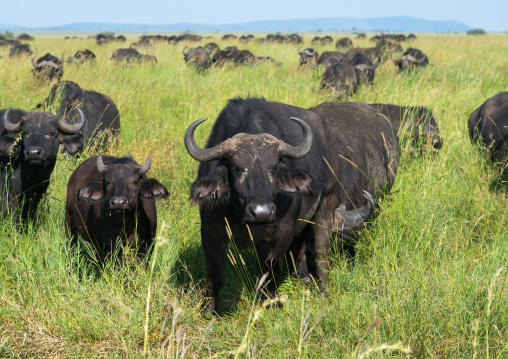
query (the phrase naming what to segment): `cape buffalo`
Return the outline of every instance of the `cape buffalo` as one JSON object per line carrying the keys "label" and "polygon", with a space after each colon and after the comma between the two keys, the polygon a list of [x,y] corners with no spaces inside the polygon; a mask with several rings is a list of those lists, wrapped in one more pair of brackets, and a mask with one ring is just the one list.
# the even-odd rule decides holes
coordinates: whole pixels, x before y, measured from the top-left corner
{"label": "cape buffalo", "polygon": [[418,67],[422,67],[428,65],[429,61],[427,55],[418,49],[412,48],[408,48],[399,59],[392,59],[394,64],[399,67],[399,70],[412,70]]}
{"label": "cape buffalo", "polygon": [[472,143],[476,143],[477,141],[481,141],[483,149],[493,161],[505,164],[508,158],[508,92],[501,92],[487,100],[475,110],[471,114],[468,121],[469,135]]}
{"label": "cape buffalo", "polygon": [[133,62],[150,62],[157,63],[156,57],[151,55],[143,55],[139,53],[136,49],[130,48],[122,48],[114,51],[112,55],[111,59],[120,62],[120,61]]}
{"label": "cape buffalo", "polygon": [[[82,108],[85,115],[86,121],[79,134],[84,136],[85,144],[95,141],[99,148],[110,139],[120,135],[120,117],[118,109],[112,99],[105,95],[92,90],[85,90],[79,87],[77,83],[69,81],[63,81],[52,86],[48,98],[42,103],[37,105],[37,108],[52,106],[58,98],[61,101],[57,113],[58,118],[66,119],[66,122],[73,123],[79,114],[76,108]],[[81,151],[82,147],[77,150]]]}
{"label": "cape buffalo", "polygon": [[79,50],[75,53],[74,58],[79,61],[91,61],[96,59],[96,55],[91,51],[87,49],[83,49],[85,50]]}
{"label": "cape buffalo", "polygon": [[335,62],[330,64],[326,67],[321,80],[321,88],[334,88],[336,97],[349,96],[353,95],[356,91],[359,85],[359,80],[353,67],[345,63],[339,62]]}
{"label": "cape buffalo", "polygon": [[76,241],[78,235],[97,246],[106,255],[115,248],[117,240],[125,241],[128,247],[133,250],[137,249],[139,254],[146,254],[156,233],[157,225],[156,199],[167,196],[167,190],[159,181],[145,176],[151,165],[150,155],[143,164],[139,165],[131,158],[126,157],[122,158],[106,156],[94,156],[84,161],[73,173],[69,179],[67,187],[66,208],[66,226],[73,240]]}
{"label": "cape buffalo", "polygon": [[300,60],[299,61],[301,66],[305,65],[310,68],[315,68],[317,64],[319,57],[319,55],[317,51],[313,48],[308,48],[302,51],[298,49],[297,51],[300,56]]}
{"label": "cape buffalo", "polygon": [[439,129],[431,111],[424,107],[416,106],[400,106],[389,104],[369,104],[390,120],[394,131],[402,141],[409,140],[413,147],[416,147],[430,143],[434,148],[438,149],[442,147],[443,141],[440,135]]}
{"label": "cape buffalo", "polygon": [[6,110],[0,112],[2,123],[0,127],[0,180],[2,184],[0,203],[1,217],[12,213],[15,223],[19,217],[24,222],[33,217],[40,200],[48,188],[51,174],[55,166],[60,143],[64,145],[68,152],[73,153],[75,148],[82,144],[82,137],[75,136],[85,123],[85,118],[80,109],[76,109],[80,115],[79,121],[75,124],[66,123],[50,113],[32,112],[28,113],[20,110],[12,110],[13,115],[11,120],[11,106]]}
{"label": "cape buffalo", "polygon": [[295,33],[293,34],[291,34],[286,37],[286,42],[290,44],[302,44],[303,42],[303,38],[297,34]]}
{"label": "cape buffalo", "polygon": [[353,47],[353,43],[351,39],[347,37],[343,37],[345,38],[338,39],[335,44],[336,49],[340,49],[347,50]]}
{"label": "cape buffalo", "polygon": [[32,53],[30,46],[31,45],[25,44],[21,44],[11,47],[11,48],[9,52],[9,57],[13,57],[21,55],[31,55]]}
{"label": "cape buffalo", "polygon": [[373,83],[375,75],[375,71],[381,62],[381,58],[378,58],[377,64],[373,64],[369,57],[361,53],[357,53],[347,59],[347,63],[354,68],[357,77],[359,82],[365,80],[369,83]]}
{"label": "cape buffalo", "polygon": [[34,61],[36,56],[33,57],[31,61],[33,67],[32,72],[35,77],[41,79],[47,80],[51,80],[54,78],[59,79],[62,77],[63,73],[64,57],[58,58],[54,56],[49,53],[37,59],[37,61]]}
{"label": "cape buffalo", "polygon": [[200,46],[196,48],[188,49],[186,53],[187,46],[182,51],[183,56],[184,54],[184,59],[187,64],[192,64],[199,68],[204,69],[208,68],[211,63],[210,52],[205,47]]}
{"label": "cape buffalo", "polygon": [[319,58],[316,64],[325,66],[331,63],[336,62],[341,62],[345,60],[346,60],[346,56],[343,53],[334,51],[324,51],[319,57]]}
{"label": "cape buffalo", "polygon": [[[225,281],[225,258],[228,241],[232,237],[239,249],[256,248],[264,274],[257,289],[266,283],[269,297],[275,297],[282,270],[284,256],[295,240],[297,249],[305,241],[315,249],[316,274],[324,291],[330,254],[330,232],[338,202],[335,190],[337,185],[335,177],[322,157],[327,159],[332,168],[338,170],[337,159],[333,152],[327,126],[319,115],[311,111],[280,103],[251,98],[230,100],[216,120],[205,148],[200,148],[194,140],[194,131],[206,118],[197,121],[190,125],[185,134],[185,145],[190,155],[200,162],[197,178],[191,186],[190,200],[199,204],[201,220],[201,238],[208,269],[206,296],[208,300],[205,310],[210,313],[217,310],[219,292]],[[355,221],[365,220],[350,210],[343,218]],[[355,215],[353,220],[348,214]]]}

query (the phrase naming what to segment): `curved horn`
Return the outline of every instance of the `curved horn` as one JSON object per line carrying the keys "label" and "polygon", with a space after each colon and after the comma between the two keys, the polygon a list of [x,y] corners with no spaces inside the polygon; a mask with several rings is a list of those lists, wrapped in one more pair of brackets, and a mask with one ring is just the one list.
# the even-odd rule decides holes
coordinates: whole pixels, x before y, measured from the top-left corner
{"label": "curved horn", "polygon": [[100,174],[104,176],[105,175],[106,167],[103,162],[102,157],[102,155],[99,155],[97,158],[97,168]]}
{"label": "curved horn", "polygon": [[62,57],[60,57],[61,64],[57,66],[60,68],[63,68],[64,62],[64,58],[65,50],[64,53],[63,52]]}
{"label": "curved horn", "polygon": [[339,231],[349,230],[353,228],[357,227],[370,218],[376,208],[376,204],[374,199],[372,195],[367,191],[363,191],[364,195],[367,200],[367,204],[364,206],[353,210],[345,211],[345,205],[343,204],[335,210],[335,223]]}
{"label": "curved horn", "polygon": [[304,52],[300,51],[300,49],[301,47],[299,46],[297,50],[298,54],[302,55],[301,54]]}
{"label": "curved horn", "polygon": [[185,49],[187,49],[187,47],[186,45],[182,51],[182,54],[185,56],[187,56],[188,53],[190,49],[187,51],[187,53],[185,53]]}
{"label": "curved horn", "polygon": [[140,174],[142,175],[146,173],[149,169],[151,165],[152,159],[150,155],[148,155],[147,159],[145,161],[140,167]]}
{"label": "curved horn", "polygon": [[196,143],[194,139],[194,132],[197,126],[203,122],[207,120],[207,118],[203,118],[196,121],[191,124],[186,131],[184,141],[186,148],[188,152],[195,160],[203,162],[222,158],[229,150],[226,146],[222,146],[222,143],[212,148],[204,149],[199,147]]}
{"label": "curved horn", "polygon": [[393,59],[393,55],[395,52],[396,51],[392,51],[390,55],[390,57],[391,61],[395,64],[399,64],[398,63],[399,60],[395,60]]}
{"label": "curved horn", "polygon": [[11,132],[16,133],[21,131],[21,127],[22,121],[20,121],[16,123],[15,124],[11,122],[9,117],[9,113],[13,106],[11,106],[5,110],[2,120],[3,125],[8,132]]}
{"label": "curved horn", "polygon": [[77,123],[73,124],[69,124],[67,123],[62,120],[59,121],[58,126],[58,130],[63,133],[66,134],[74,134],[78,132],[83,126],[86,120],[84,115],[80,108],[77,106],[74,108],[79,112],[80,118],[80,119]]}
{"label": "curved horn", "polygon": [[36,67],[36,63],[34,61],[37,56],[36,54],[31,60],[32,66],[35,67]]}
{"label": "curved horn", "polygon": [[378,59],[377,63],[371,66],[370,69],[374,70],[378,68],[377,67],[380,65],[381,61],[381,59],[378,55]]}
{"label": "curved horn", "polygon": [[300,119],[295,117],[291,117],[291,119],[298,123],[302,127],[303,133],[303,139],[299,146],[294,147],[282,141],[279,148],[281,156],[284,156],[288,158],[299,159],[305,157],[310,150],[312,143],[313,136],[312,131],[309,125],[304,121]]}

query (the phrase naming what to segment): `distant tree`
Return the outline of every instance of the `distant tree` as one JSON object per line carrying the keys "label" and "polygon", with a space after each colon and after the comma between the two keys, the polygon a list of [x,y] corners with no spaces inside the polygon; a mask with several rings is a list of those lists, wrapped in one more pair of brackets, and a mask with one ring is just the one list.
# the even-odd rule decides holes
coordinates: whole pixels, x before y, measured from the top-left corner
{"label": "distant tree", "polygon": [[477,28],[467,31],[467,35],[485,35],[486,33],[486,31],[480,28]]}

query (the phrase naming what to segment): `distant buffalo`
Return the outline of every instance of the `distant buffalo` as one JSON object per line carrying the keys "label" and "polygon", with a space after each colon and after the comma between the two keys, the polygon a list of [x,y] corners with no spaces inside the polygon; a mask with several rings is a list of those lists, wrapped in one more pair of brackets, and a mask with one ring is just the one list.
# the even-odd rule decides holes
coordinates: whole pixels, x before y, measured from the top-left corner
{"label": "distant buffalo", "polygon": [[49,80],[56,79],[60,79],[63,75],[64,57],[59,58],[48,53],[47,54],[39,58],[35,61],[36,56],[33,57],[31,61],[33,67],[32,72],[34,76],[39,79]]}
{"label": "distant buffalo", "polygon": [[22,55],[26,55],[28,56],[32,54],[32,49],[31,51],[30,45],[26,44],[21,44],[11,47],[11,48],[9,52],[9,57],[14,57]]}
{"label": "distant buffalo", "polygon": [[338,39],[335,44],[336,49],[348,50],[349,49],[353,47],[353,43],[351,39],[348,37],[343,37],[345,38]]}
{"label": "distant buffalo", "polygon": [[423,67],[428,65],[429,61],[427,55],[419,49],[412,48],[408,48],[399,59],[392,59],[394,64],[399,67],[399,70],[412,70],[418,67]]}
{"label": "distant buffalo", "polygon": [[[189,49],[186,47],[181,51],[184,56],[184,61],[188,64],[192,64],[198,68],[205,69],[209,67],[211,63],[211,59],[210,55],[212,50],[210,47],[210,51],[203,47],[201,46],[195,48]],[[187,49],[187,53],[185,50]]]}
{"label": "distant buffalo", "polygon": [[340,62],[335,62],[330,64],[326,67],[321,80],[321,88],[333,88],[335,97],[349,96],[353,95],[356,91],[359,85],[359,81],[354,68],[346,63]]}
{"label": "distant buffalo", "polygon": [[369,57],[361,53],[357,53],[347,59],[347,63],[353,67],[359,82],[361,82],[364,80],[371,84],[373,83],[375,75],[375,71],[381,63],[381,59],[379,57],[376,64],[373,64]]}
{"label": "distant buffalo", "polygon": [[318,52],[313,48],[308,48],[301,51],[298,48],[298,53],[300,56],[300,61],[299,59],[300,66],[306,65],[307,67],[312,68],[316,67],[318,62],[319,56]]}
{"label": "distant buffalo", "polygon": [[111,59],[119,62],[123,61],[128,62],[148,62],[157,63],[157,59],[155,56],[147,55],[140,54],[136,49],[128,48],[122,48],[114,51],[112,55]]}

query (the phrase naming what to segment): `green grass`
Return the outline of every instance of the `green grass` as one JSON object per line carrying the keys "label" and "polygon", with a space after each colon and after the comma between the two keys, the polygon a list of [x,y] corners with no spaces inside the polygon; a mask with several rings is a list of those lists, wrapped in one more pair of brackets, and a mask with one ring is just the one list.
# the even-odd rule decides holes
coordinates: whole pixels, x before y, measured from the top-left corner
{"label": "green grass", "polygon": [[[427,152],[412,158],[404,148],[393,193],[380,203],[374,222],[362,231],[354,260],[334,254],[328,285],[330,296],[323,299],[315,286],[307,287],[286,275],[280,289],[285,308],[266,311],[255,299],[254,287],[259,266],[255,253],[230,247],[234,264],[228,260],[222,306],[230,313],[220,318],[204,318],[200,313],[207,268],[200,243],[198,210],[187,201],[190,186],[196,175],[197,163],[189,157],[182,142],[186,127],[201,117],[211,118],[196,131],[197,142],[203,144],[217,115],[231,97],[256,96],[308,108],[330,99],[326,92],[316,92],[322,70],[299,69],[297,46],[282,44],[243,44],[258,56],[267,55],[284,64],[279,68],[269,63],[251,67],[213,69],[203,73],[185,65],[181,51],[185,44],[173,46],[161,43],[144,52],[158,56],[158,65],[119,65],[108,59],[119,44],[96,45],[94,40],[41,38],[32,43],[41,56],[47,52],[70,55],[86,47],[97,54],[96,64],[65,64],[63,79],[75,81],[82,87],[107,94],[115,101],[121,113],[122,139],[108,150],[108,155],[131,155],[141,163],[150,153],[154,161],[148,174],[161,181],[169,189],[169,198],[158,202],[159,225],[157,254],[141,264],[129,258],[97,264],[91,256],[81,256],[71,249],[64,228],[64,204],[68,177],[87,156],[76,159],[60,155],[50,187],[33,224],[24,232],[15,231],[9,220],[0,221],[0,357],[40,358],[45,357],[144,357],[145,334],[149,358],[229,357],[250,358],[402,358],[408,355],[420,358],[508,358],[508,223],[506,190],[491,191],[498,173],[469,142],[466,126],[469,114],[489,97],[506,90],[508,79],[508,35],[489,35],[478,37],[459,35],[422,35],[408,45],[427,52],[431,66],[401,75],[390,61],[378,67],[374,86],[361,86],[351,101],[427,106],[433,110],[445,143],[438,155]],[[29,110],[47,97],[51,84],[34,81],[29,58],[9,59],[8,49],[0,48],[0,109],[11,105]],[[151,289],[147,328],[145,332],[148,285]],[[368,40],[353,41],[362,47],[373,46]],[[238,43],[215,40],[222,47]],[[318,47],[318,51],[333,50],[333,45]]]}

